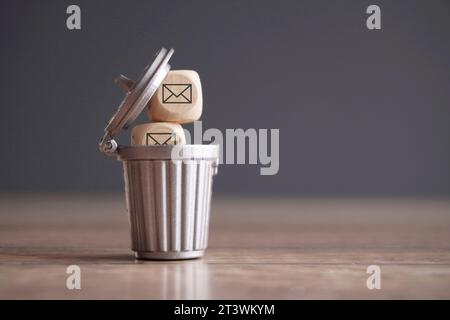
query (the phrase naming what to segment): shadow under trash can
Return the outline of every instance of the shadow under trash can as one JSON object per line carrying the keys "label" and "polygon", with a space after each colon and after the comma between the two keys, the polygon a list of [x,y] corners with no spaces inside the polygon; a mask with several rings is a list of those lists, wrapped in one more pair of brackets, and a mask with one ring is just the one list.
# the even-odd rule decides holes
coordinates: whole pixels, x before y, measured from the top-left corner
{"label": "shadow under trash can", "polygon": [[168,260],[197,258],[202,256],[207,246],[212,188],[212,177],[217,173],[219,157],[219,145],[119,146],[113,138],[117,134],[126,129],[144,109],[152,96],[160,85],[170,69],[168,62],[174,50],[162,48],[157,55],[153,63],[145,68],[144,72],[127,93],[123,101],[105,129],[105,133],[99,144],[100,151],[108,155],[116,156],[123,163],[127,209],[130,221],[132,249],[138,259],[157,259]]}

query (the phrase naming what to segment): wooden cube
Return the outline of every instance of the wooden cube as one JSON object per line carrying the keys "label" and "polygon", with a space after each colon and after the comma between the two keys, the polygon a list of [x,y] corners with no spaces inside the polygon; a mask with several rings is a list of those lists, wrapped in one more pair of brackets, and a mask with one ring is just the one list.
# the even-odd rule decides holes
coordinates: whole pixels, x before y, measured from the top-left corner
{"label": "wooden cube", "polygon": [[185,134],[182,126],[176,123],[160,122],[155,122],[153,123],[147,123],[139,125],[133,128],[131,134],[131,141],[132,145],[173,145],[186,144]]}
{"label": "wooden cube", "polygon": [[153,121],[184,123],[189,123],[199,119],[201,115],[203,102],[201,84],[199,76],[197,72],[190,70],[174,70],[169,72],[156,92],[149,102],[149,115]]}

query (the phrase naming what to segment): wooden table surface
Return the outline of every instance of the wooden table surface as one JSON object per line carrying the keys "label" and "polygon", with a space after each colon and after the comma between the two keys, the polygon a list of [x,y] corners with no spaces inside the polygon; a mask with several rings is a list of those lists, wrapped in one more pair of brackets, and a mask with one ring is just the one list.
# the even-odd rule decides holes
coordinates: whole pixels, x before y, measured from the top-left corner
{"label": "wooden table surface", "polygon": [[[168,262],[136,261],[130,249],[129,228],[123,195],[0,195],[0,299],[7,299],[81,299],[130,299],[318,299],[450,298],[450,199],[359,199],[233,198],[213,197],[209,247],[205,257],[197,260]],[[81,267],[81,290],[67,290],[66,285],[66,267],[73,264]],[[367,275],[366,270],[369,265],[378,265],[381,269],[381,290],[369,290],[366,286]]]}

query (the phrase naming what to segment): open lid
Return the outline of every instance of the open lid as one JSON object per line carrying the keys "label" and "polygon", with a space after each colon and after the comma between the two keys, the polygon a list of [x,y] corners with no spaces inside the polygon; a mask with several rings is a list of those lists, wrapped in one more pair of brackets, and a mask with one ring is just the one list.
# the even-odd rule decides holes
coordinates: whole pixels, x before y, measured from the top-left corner
{"label": "open lid", "polygon": [[[166,76],[170,69],[168,62],[174,52],[174,48],[169,50],[162,48],[157,55],[152,64],[147,66],[139,79],[131,84],[123,100],[119,106],[117,111],[110,120],[105,129],[105,133],[99,144],[100,151],[109,154],[116,152],[117,148],[117,144],[113,137],[118,133],[128,128],[135,120],[144,109]],[[126,79],[123,75],[121,79]]]}

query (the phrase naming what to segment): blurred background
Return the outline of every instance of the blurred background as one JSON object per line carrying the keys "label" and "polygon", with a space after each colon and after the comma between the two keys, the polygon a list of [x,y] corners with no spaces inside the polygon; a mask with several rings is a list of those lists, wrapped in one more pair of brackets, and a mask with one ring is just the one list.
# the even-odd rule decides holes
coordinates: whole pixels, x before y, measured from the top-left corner
{"label": "blurred background", "polygon": [[[135,79],[161,46],[172,47],[176,50],[171,62],[172,69],[195,69],[201,75],[204,94],[203,128],[280,128],[280,170],[276,176],[260,176],[259,165],[222,165],[214,183],[217,194],[272,194],[318,196],[450,196],[450,2],[446,1],[257,1],[213,1],[2,1],[0,5],[1,86],[0,131],[1,155],[0,192],[121,192],[123,188],[121,163],[98,153],[97,144],[108,121],[124,96],[112,81],[120,73]],[[365,10],[371,3],[381,6],[382,30],[367,30]],[[81,30],[69,31],[66,26],[66,9],[72,3],[81,7]],[[126,143],[129,137],[126,132],[120,140]],[[137,123],[146,121],[143,114]]]}

